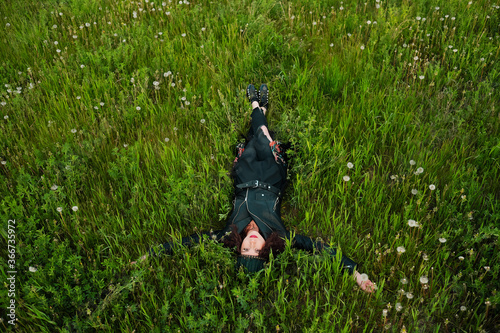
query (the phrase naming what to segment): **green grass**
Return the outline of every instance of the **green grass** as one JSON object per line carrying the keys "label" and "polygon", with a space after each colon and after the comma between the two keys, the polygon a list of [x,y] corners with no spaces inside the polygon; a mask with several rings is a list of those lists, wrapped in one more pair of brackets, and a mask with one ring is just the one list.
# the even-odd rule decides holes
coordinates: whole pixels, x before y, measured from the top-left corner
{"label": "green grass", "polygon": [[[8,220],[16,220],[16,332],[144,331],[271,332],[495,332],[499,330],[500,137],[499,6],[487,0],[383,1],[234,1],[148,2],[108,0],[96,1],[12,1],[0,2],[0,163],[1,268],[2,274],[1,309],[8,307]],[[296,232],[327,241],[361,264],[360,269],[379,285],[376,293],[369,295],[358,289],[352,278],[339,272],[338,262],[325,255],[314,256],[289,249],[271,260],[269,268],[253,276],[234,271],[234,258],[230,251],[209,240],[193,248],[180,248],[171,256],[162,256],[134,266],[128,265],[154,245],[195,232],[221,228],[231,208],[232,182],[228,174],[234,158],[233,148],[248,127],[251,111],[243,90],[249,83],[270,85],[272,105],[268,120],[280,140],[295,143],[288,188],[282,210],[285,225]],[[3,310],[0,329],[15,331]],[[409,227],[409,219],[417,220],[421,227]],[[429,277],[426,286],[420,282],[421,275]]]}

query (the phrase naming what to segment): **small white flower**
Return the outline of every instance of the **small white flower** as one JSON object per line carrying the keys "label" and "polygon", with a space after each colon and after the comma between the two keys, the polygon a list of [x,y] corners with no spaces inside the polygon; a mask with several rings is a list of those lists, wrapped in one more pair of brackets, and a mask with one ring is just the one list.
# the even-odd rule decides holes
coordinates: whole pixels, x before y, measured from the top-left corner
{"label": "small white flower", "polygon": [[126,148],[128,147],[128,144],[123,144],[123,147]]}
{"label": "small white flower", "polygon": [[52,28],[55,29],[57,28],[57,25],[53,25]]}
{"label": "small white flower", "polygon": [[407,284],[408,282],[409,281],[405,278],[403,278],[399,281],[403,284]]}
{"label": "small white flower", "polygon": [[3,102],[0,102],[0,105],[5,106],[7,103],[5,101],[1,101]]}
{"label": "small white flower", "polygon": [[313,26],[317,25],[317,22],[315,21],[314,20],[312,24]]}
{"label": "small white flower", "polygon": [[367,281],[368,279],[368,275],[364,273],[360,275],[360,278],[362,282]]}
{"label": "small white flower", "polygon": [[403,305],[402,307],[401,303],[396,303],[395,309],[397,310],[395,311],[399,311],[398,312],[402,310],[403,309]]}
{"label": "small white flower", "polygon": [[365,48],[364,44],[363,46],[362,44],[360,47],[361,50],[364,50]]}
{"label": "small white flower", "polygon": [[421,80],[423,80],[425,77],[426,76],[420,75],[419,78]]}
{"label": "small white flower", "polygon": [[436,189],[434,188],[436,188],[434,184],[430,184],[432,185],[429,185],[429,189],[432,191]]}
{"label": "small white flower", "polygon": [[366,23],[369,25],[372,23],[369,19]]}
{"label": "small white flower", "polygon": [[54,45],[58,45],[58,41],[54,41]]}
{"label": "small white flower", "polygon": [[458,258],[461,262],[462,261],[465,259],[463,256],[459,256]]}
{"label": "small white flower", "polygon": [[330,47],[333,47],[335,45],[332,43],[331,42]]}
{"label": "small white flower", "polygon": [[451,45],[448,46],[449,50],[450,49],[454,47]]}
{"label": "small white flower", "polygon": [[62,51],[59,49],[57,49],[56,52],[59,53]]}
{"label": "small white flower", "polygon": [[59,212],[62,212],[63,208],[61,207],[57,207],[57,209],[55,209]]}
{"label": "small white flower", "polygon": [[86,28],[87,27],[90,27],[92,25],[89,23],[85,23]]}
{"label": "small white flower", "polygon": [[383,309],[382,314],[383,317],[387,317],[388,313],[388,310],[387,309]]}
{"label": "small white flower", "polygon": [[411,227],[418,227],[419,225],[420,224],[416,221],[412,219],[411,219],[409,220],[408,221],[408,225]]}
{"label": "small white flower", "polygon": [[429,280],[428,280],[427,276],[421,276],[420,279],[420,283],[425,284],[427,284]]}
{"label": "small white flower", "polygon": [[72,39],[77,39],[79,37],[76,35],[71,36],[74,38]]}
{"label": "small white flower", "polygon": [[77,96],[76,99],[79,100],[81,99],[81,96]]}
{"label": "small white flower", "polygon": [[72,134],[73,132],[73,134],[77,132],[77,130],[76,129],[72,129],[71,132]]}
{"label": "small white flower", "polygon": [[184,37],[186,36],[186,33],[182,33],[181,36]]}
{"label": "small white flower", "polygon": [[57,185],[53,185],[51,188],[51,190],[55,191],[56,189],[57,191],[58,186]]}
{"label": "small white flower", "polygon": [[74,212],[78,211],[78,207],[77,206],[73,206],[72,209]]}
{"label": "small white flower", "polygon": [[453,51],[455,54],[458,50],[459,49],[453,49]]}
{"label": "small white flower", "polygon": [[10,27],[10,23],[6,23],[6,27]]}
{"label": "small white flower", "polygon": [[350,178],[348,175],[345,175],[343,178],[344,181],[347,182],[351,179]]}
{"label": "small white flower", "polygon": [[160,83],[158,81],[154,81],[153,84],[155,86],[159,86]]}
{"label": "small white flower", "polygon": [[171,84],[172,87],[175,87],[175,83],[173,81]]}
{"label": "small white flower", "polygon": [[3,159],[0,163],[3,165],[6,165],[8,163],[4,160]]}
{"label": "small white flower", "polygon": [[351,169],[354,167],[353,163],[349,162],[348,161],[347,166],[350,170]]}
{"label": "small white flower", "polygon": [[205,119],[201,119],[200,121],[203,125],[205,123]]}
{"label": "small white flower", "polygon": [[81,64],[80,67],[80,68],[84,69],[82,68],[85,68],[85,65]]}
{"label": "small white flower", "polygon": [[461,306],[460,309],[460,311],[464,312],[465,311],[468,309],[464,306]]}
{"label": "small white flower", "polygon": [[413,160],[410,160],[409,164],[410,162],[410,166],[411,164],[412,166],[416,164],[417,163]]}
{"label": "small white flower", "polygon": [[397,252],[400,253],[404,253],[406,251],[404,247],[403,246],[399,246],[398,248],[397,246]]}
{"label": "small white flower", "polygon": [[104,102],[100,102],[100,105],[101,107],[104,106],[105,103]]}
{"label": "small white flower", "polygon": [[132,77],[130,80],[131,83],[135,83],[135,79]]}
{"label": "small white flower", "polygon": [[37,272],[37,268],[30,266],[29,269],[30,272]]}
{"label": "small white flower", "polygon": [[205,31],[206,29],[207,28],[203,27],[202,26],[201,31]]}
{"label": "small white flower", "polygon": [[169,142],[170,140],[168,137],[164,139],[166,141],[164,142]]}
{"label": "small white flower", "polygon": [[435,7],[435,9],[436,11],[440,9],[440,7]]}
{"label": "small white flower", "polygon": [[179,129],[176,127],[174,127],[173,130],[176,131]]}
{"label": "small white flower", "polygon": [[416,174],[420,174],[424,172],[424,169],[421,167],[419,167],[416,172]]}
{"label": "small white flower", "polygon": [[421,20],[421,17],[417,16],[416,18],[417,20]]}
{"label": "small white flower", "polygon": [[5,115],[4,118],[6,120],[9,118],[8,115]]}
{"label": "small white flower", "polygon": [[406,296],[408,299],[412,299],[414,297],[412,293],[411,292],[407,292],[406,295]]}
{"label": "small white flower", "polygon": [[136,108],[137,111],[140,111],[141,109],[140,105],[139,107],[138,105]]}
{"label": "small white flower", "polygon": [[439,238],[439,242],[444,243],[448,240],[445,238]]}

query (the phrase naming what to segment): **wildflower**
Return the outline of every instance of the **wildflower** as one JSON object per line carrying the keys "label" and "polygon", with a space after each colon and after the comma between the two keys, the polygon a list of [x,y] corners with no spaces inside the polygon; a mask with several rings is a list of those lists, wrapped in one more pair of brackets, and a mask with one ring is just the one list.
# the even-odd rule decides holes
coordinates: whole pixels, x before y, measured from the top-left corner
{"label": "wildflower", "polygon": [[416,174],[418,175],[419,174],[423,173],[424,169],[421,167],[419,167],[415,173]]}
{"label": "wildflower", "polygon": [[55,191],[56,189],[57,191],[58,186],[57,185],[53,185],[51,188],[51,190]]}
{"label": "wildflower", "polygon": [[384,317],[387,317],[388,311],[387,309],[383,309],[382,314]]}
{"label": "wildflower", "polygon": [[313,26],[317,25],[317,22],[315,21],[314,20],[312,24]]}
{"label": "wildflower", "polygon": [[372,23],[369,19],[366,23],[369,25]]}
{"label": "wildflower", "polygon": [[429,188],[431,191],[435,190],[435,186],[436,185],[432,184],[430,186],[429,184]]}
{"label": "wildflower", "polygon": [[450,49],[454,47],[451,45],[448,46],[449,50]]}
{"label": "wildflower", "polygon": [[169,72],[166,72],[162,75],[165,77],[167,77],[172,74],[171,71],[167,71]]}
{"label": "wildflower", "polygon": [[8,115],[5,115],[4,118],[6,120],[9,118]]}
{"label": "wildflower", "polygon": [[412,189],[411,192],[414,196],[415,195],[418,193],[418,190],[414,189]]}
{"label": "wildflower", "polygon": [[407,284],[408,282],[409,281],[405,278],[403,278],[399,281],[403,284]]}
{"label": "wildflower", "polygon": [[345,175],[343,178],[344,181],[347,182],[351,179],[350,178],[348,175]]}
{"label": "wildflower", "polygon": [[54,41],[54,45],[58,45],[58,41]]}
{"label": "wildflower", "polygon": [[181,36],[184,37],[186,36],[186,33],[182,33]]}
{"label": "wildflower", "polygon": [[490,306],[491,304],[491,303],[488,299],[485,303],[485,305]]}
{"label": "wildflower", "polygon": [[154,81],[153,84],[155,86],[159,86],[159,82],[158,81]]}
{"label": "wildflower", "polygon": [[132,84],[135,83],[135,79],[132,77],[130,80],[130,81]]}
{"label": "wildflower", "polygon": [[367,281],[368,279],[368,275],[364,273],[360,275],[360,278],[362,282]]}
{"label": "wildflower", "polygon": [[361,50],[364,50],[365,48],[364,44],[363,46],[362,44],[360,47]]}
{"label": "wildflower", "polygon": [[201,119],[200,121],[203,125],[205,123],[205,119]]}
{"label": "wildflower", "polygon": [[179,129],[176,127],[174,127],[173,130],[176,131]]}
{"label": "wildflower", "polygon": [[440,8],[441,7],[435,7],[435,9],[437,12]]}
{"label": "wildflower", "polygon": [[419,225],[420,224],[416,221],[412,219],[411,219],[409,220],[408,221],[408,225],[411,227],[418,227]]}
{"label": "wildflower", "polygon": [[422,75],[418,77],[420,78],[418,79],[422,80],[426,77]]}
{"label": "wildflower", "polygon": [[354,165],[350,162],[348,162],[347,165],[348,168],[351,169],[352,169]]}
{"label": "wildflower", "polygon": [[140,105],[139,107],[138,105],[136,108],[137,111],[140,111],[141,109]]}
{"label": "wildflower", "polygon": [[55,29],[57,28],[57,25],[53,25],[52,28]]}
{"label": "wildflower", "polygon": [[76,99],[79,100],[81,99],[81,96],[77,96]]}
{"label": "wildflower", "polygon": [[335,45],[332,43],[331,42],[330,47],[333,47]]}
{"label": "wildflower", "polygon": [[458,258],[461,262],[462,261],[465,259],[463,256],[459,256]]}
{"label": "wildflower", "polygon": [[57,207],[57,209],[55,209],[59,212],[62,212],[63,208],[62,210],[62,207]]}
{"label": "wildflower", "polygon": [[166,141],[164,142],[169,142],[170,140],[168,137],[164,139]]}
{"label": "wildflower", "polygon": [[484,266],[484,268],[487,272],[491,269],[490,268],[489,266]]}
{"label": "wildflower", "polygon": [[90,27],[90,23],[85,23],[86,28],[87,27]]}
{"label": "wildflower", "polygon": [[417,57],[416,55],[413,59],[416,61],[419,59],[418,55]]}
{"label": "wildflower", "polygon": [[37,268],[30,266],[29,269],[30,272],[37,272]]}
{"label": "wildflower", "polygon": [[56,52],[59,53],[62,51],[59,49],[57,49]]}
{"label": "wildflower", "polygon": [[397,310],[395,311],[399,311],[398,312],[402,310],[403,309],[403,305],[402,307],[401,303],[396,303],[395,309]]}
{"label": "wildflower", "polygon": [[444,243],[448,240],[445,238],[439,238],[439,242]]}
{"label": "wildflower", "polygon": [[6,23],[6,27],[10,27],[10,23]]}
{"label": "wildflower", "polygon": [[404,247],[403,246],[399,246],[398,248],[397,246],[397,250],[398,254],[404,253],[406,251]]}
{"label": "wildflower", "polygon": [[173,81],[171,84],[172,87],[175,87],[175,83]]}
{"label": "wildflower", "polygon": [[77,206],[73,206],[72,209],[74,212],[78,211],[78,207]]}
{"label": "wildflower", "polygon": [[104,106],[105,103],[104,102],[100,102],[100,105],[101,107]]}
{"label": "wildflower", "polygon": [[8,163],[4,160],[3,159],[0,163],[3,165],[6,165]]}
{"label": "wildflower", "polygon": [[460,308],[460,312],[461,310],[462,312],[467,310],[468,309],[464,306],[461,306]]}
{"label": "wildflower", "polygon": [[123,144],[123,147],[126,148],[128,147],[128,144]]}
{"label": "wildflower", "polygon": [[420,283],[425,284],[429,283],[428,282],[428,280],[427,276],[421,276],[420,279]]}
{"label": "wildflower", "polygon": [[406,295],[406,296],[408,299],[412,299],[414,297],[412,293],[411,292],[407,292]]}
{"label": "wildflower", "polygon": [[428,261],[429,259],[428,255],[425,253],[422,254],[422,258],[424,261]]}
{"label": "wildflower", "polygon": [[420,21],[421,19],[421,17],[417,16],[416,19]]}
{"label": "wildflower", "polygon": [[85,65],[81,64],[80,67],[81,69],[85,68]]}
{"label": "wildflower", "polygon": [[459,49],[453,49],[453,51],[455,54],[458,50]]}

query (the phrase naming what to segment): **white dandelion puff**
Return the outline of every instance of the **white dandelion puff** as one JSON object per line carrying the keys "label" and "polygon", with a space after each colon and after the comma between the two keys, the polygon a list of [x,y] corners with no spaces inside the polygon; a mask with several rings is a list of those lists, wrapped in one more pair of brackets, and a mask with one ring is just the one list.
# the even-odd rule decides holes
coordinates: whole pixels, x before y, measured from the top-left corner
{"label": "white dandelion puff", "polygon": [[72,209],[74,212],[78,211],[78,207],[77,206],[73,206]]}
{"label": "white dandelion puff", "polygon": [[444,243],[448,240],[445,238],[441,238],[443,237],[439,238],[439,242],[442,243]]}
{"label": "white dandelion puff", "polygon": [[353,163],[349,162],[348,161],[347,166],[350,170],[351,169],[354,167]]}
{"label": "white dandelion puff", "polygon": [[56,211],[57,209],[57,212],[62,212],[63,208],[61,207],[57,207]]}
{"label": "white dandelion puff", "polygon": [[420,280],[420,283],[425,284],[427,284],[429,280],[428,280],[427,276],[421,276],[419,280]]}
{"label": "white dandelion puff", "polygon": [[58,187],[57,185],[53,185],[51,188],[51,190],[55,191],[56,189],[57,191]]}
{"label": "white dandelion puff", "polygon": [[403,246],[399,246],[398,248],[397,246],[397,252],[400,254],[405,252],[406,250]]}
{"label": "white dandelion puff", "polygon": [[429,189],[432,191],[436,189],[434,188],[436,188],[434,184],[430,184],[432,185],[429,185]]}
{"label": "white dandelion puff", "polygon": [[347,182],[351,179],[350,178],[348,175],[344,175],[346,176],[343,176],[343,180],[346,182]]}

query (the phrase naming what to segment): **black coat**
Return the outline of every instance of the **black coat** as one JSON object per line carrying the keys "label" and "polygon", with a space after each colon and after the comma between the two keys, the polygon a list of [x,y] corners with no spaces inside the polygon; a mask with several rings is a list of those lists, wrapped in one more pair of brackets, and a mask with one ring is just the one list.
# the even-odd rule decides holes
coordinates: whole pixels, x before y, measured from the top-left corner
{"label": "black coat", "polygon": [[[245,147],[244,151],[240,150],[241,154],[237,157],[233,172],[235,181],[235,198],[232,213],[228,219],[225,228],[218,231],[198,233],[182,238],[182,244],[188,246],[201,241],[204,234],[208,235],[217,241],[221,241],[224,236],[232,230],[230,225],[235,224],[240,234],[253,219],[265,240],[274,231],[278,232],[284,239],[290,240],[293,248],[304,250],[314,253],[316,251],[325,250],[332,256],[336,256],[336,250],[323,242],[316,241],[309,237],[289,233],[283,224],[280,216],[280,212],[282,192],[286,178],[286,165],[279,153],[279,148],[274,141],[270,145],[268,140],[259,129],[256,134]],[[353,273],[357,264],[346,256],[342,255],[341,263],[343,268]],[[166,241],[161,249],[166,253],[172,253],[172,243]],[[244,183],[251,187],[239,188]],[[258,184],[252,181],[259,181]]]}

